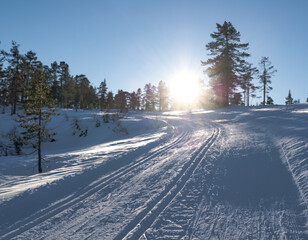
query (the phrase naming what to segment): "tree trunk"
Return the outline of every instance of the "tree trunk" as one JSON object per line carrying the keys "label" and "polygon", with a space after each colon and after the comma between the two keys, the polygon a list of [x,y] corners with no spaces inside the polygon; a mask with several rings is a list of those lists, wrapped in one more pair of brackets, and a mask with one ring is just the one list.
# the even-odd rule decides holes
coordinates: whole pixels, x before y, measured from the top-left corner
{"label": "tree trunk", "polygon": [[266,85],[264,82],[263,96],[263,106],[265,106],[265,102],[266,92]]}
{"label": "tree trunk", "polygon": [[249,108],[250,103],[249,105],[250,97],[250,90],[251,89],[247,88],[247,105]]}
{"label": "tree trunk", "polygon": [[41,110],[40,108],[39,115],[39,123],[38,138],[38,169],[39,173],[42,173],[41,155]]}

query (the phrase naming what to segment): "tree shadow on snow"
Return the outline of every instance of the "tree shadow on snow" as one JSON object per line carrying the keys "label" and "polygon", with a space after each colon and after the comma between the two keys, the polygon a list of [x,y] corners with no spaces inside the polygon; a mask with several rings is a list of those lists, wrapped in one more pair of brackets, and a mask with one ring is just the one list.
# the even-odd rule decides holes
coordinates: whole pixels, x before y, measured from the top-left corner
{"label": "tree shadow on snow", "polygon": [[226,201],[231,204],[242,205],[248,205],[252,206],[257,205],[261,202],[264,204],[271,204],[275,202],[283,202],[287,205],[298,205],[298,191],[295,184],[292,179],[291,175],[281,161],[280,156],[278,151],[264,152],[253,152],[253,150],[248,154],[239,154],[235,156],[231,156],[224,161],[222,168],[220,168],[221,173],[219,178],[217,179],[219,188],[218,191],[218,199],[222,201]]}

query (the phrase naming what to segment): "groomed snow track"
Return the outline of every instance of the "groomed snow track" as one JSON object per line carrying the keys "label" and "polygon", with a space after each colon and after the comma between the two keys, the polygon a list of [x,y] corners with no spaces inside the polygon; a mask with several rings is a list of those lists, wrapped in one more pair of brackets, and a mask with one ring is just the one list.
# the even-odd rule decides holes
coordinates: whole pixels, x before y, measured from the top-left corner
{"label": "groomed snow track", "polygon": [[115,240],[126,239],[137,239],[141,237],[143,233],[147,230],[159,215],[168,205],[181,190],[194,172],[197,167],[201,161],[205,159],[206,153],[213,144],[219,135],[219,129],[215,127],[212,134],[198,150],[194,154],[190,160],[183,168],[179,174],[173,180],[161,193],[158,197],[152,200],[143,211],[138,214],[133,221],[132,221],[125,227],[123,231],[118,234],[115,238]]}
{"label": "groomed snow track", "polygon": [[129,164],[124,166],[108,175],[96,181],[90,185],[86,188],[48,207],[37,212],[29,217],[18,222],[10,227],[6,229],[6,231],[0,238],[2,240],[6,239],[10,239],[16,236],[21,234],[42,222],[54,216],[82,201],[96,193],[105,191],[104,195],[108,195],[114,188],[110,187],[114,181],[125,175],[129,173],[133,170],[147,163],[147,161],[164,153],[174,148],[190,134],[189,130],[180,134],[175,140],[160,147],[150,153],[145,155],[141,157],[137,160]]}

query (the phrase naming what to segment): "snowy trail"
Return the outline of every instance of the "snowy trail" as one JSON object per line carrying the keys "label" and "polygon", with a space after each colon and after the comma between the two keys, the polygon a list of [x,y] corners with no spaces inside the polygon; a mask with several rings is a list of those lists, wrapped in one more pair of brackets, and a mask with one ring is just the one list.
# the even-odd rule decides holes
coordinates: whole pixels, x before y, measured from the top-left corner
{"label": "snowy trail", "polygon": [[[17,228],[3,235],[4,238],[9,238],[14,235],[19,234],[27,230],[41,222],[46,220],[70,207],[79,202],[84,200],[99,191],[105,191],[112,182],[117,180],[124,175],[146,163],[149,159],[153,158],[162,153],[171,149],[181,142],[188,134],[188,132],[184,132],[173,140],[169,142],[161,147],[155,149],[147,155],[140,158],[136,161],[121,168],[113,172],[107,176],[99,179],[95,181],[90,184],[85,188],[78,192],[46,208],[41,210],[29,218],[22,220],[24,221],[13,228]],[[105,193],[105,195],[109,195],[112,190],[109,188]]]}
{"label": "snowy trail", "polygon": [[167,185],[164,191],[155,199],[147,205],[146,209],[138,214],[134,220],[128,224],[126,228],[115,237],[116,240],[125,239],[138,239],[150,226],[155,220],[158,216],[168,205],[173,199],[181,190],[184,186],[199,164],[204,158],[205,154],[214,142],[219,134],[219,129],[215,128],[212,134],[198,150],[194,154],[189,162],[184,166],[179,174],[173,180],[168,187]]}
{"label": "snowy trail", "polygon": [[[141,239],[306,239],[305,228],[305,218],[301,214],[302,208],[299,201],[296,186],[292,181],[291,176],[281,162],[278,152],[273,144],[267,143],[267,149],[260,151],[264,145],[258,146],[259,142],[255,138],[253,147],[247,147],[252,143],[248,136],[237,142],[239,146],[235,147],[230,138],[230,133],[235,137],[241,130],[237,128],[230,128],[229,123],[227,129],[223,128],[221,136],[209,150],[207,160],[201,163],[184,187],[167,208],[165,208],[149,229],[145,231]],[[263,141],[263,137],[259,135],[259,141]],[[218,150],[224,148],[224,152]],[[251,159],[247,160],[248,155]]]}
{"label": "snowy trail", "polygon": [[[148,161],[178,146],[181,141],[182,141],[191,134],[190,131],[181,131],[181,133],[170,137],[164,140],[159,142],[160,146],[152,150],[147,154],[143,154],[143,156],[139,158],[135,161],[126,165],[106,176],[100,178],[94,181],[85,187],[85,188],[73,193],[67,197],[56,202],[45,208],[40,210],[34,214],[10,226],[3,231],[1,239],[8,239],[21,233],[61,212],[79,202],[84,201],[92,195],[98,192],[103,191],[105,196],[112,192],[112,183],[118,181],[122,177],[129,173],[133,170],[139,168]],[[7,192],[7,188],[3,188],[3,192]],[[17,186],[19,181],[15,183]],[[11,185],[9,183],[5,185]]]}
{"label": "snowy trail", "polygon": [[[10,219],[9,213],[16,207],[22,209],[24,200],[29,207],[32,201],[38,204],[41,199],[46,204],[22,215],[12,217],[6,225],[1,226],[0,239],[156,239],[308,239],[307,205],[306,207],[307,185],[305,172],[307,159],[304,137],[294,145],[289,138],[279,141],[279,130],[258,127],[252,122],[258,120],[258,114],[232,110],[219,112],[201,112],[193,114],[171,113],[160,117],[169,127],[169,133],[158,137],[145,137],[135,138],[148,143],[129,148],[129,141],[116,145],[120,149],[127,144],[129,151],[110,152],[102,154],[95,147],[86,154],[80,150],[80,158],[87,156],[84,161],[80,161],[84,171],[58,181],[47,187],[40,187],[32,193],[28,193],[17,201],[6,201],[9,210],[3,204],[0,208],[7,211],[3,215]],[[53,193],[59,196],[47,200]],[[156,120],[158,116],[146,116]],[[95,168],[91,169],[91,162],[95,164]],[[62,189],[69,189],[66,194]]]}

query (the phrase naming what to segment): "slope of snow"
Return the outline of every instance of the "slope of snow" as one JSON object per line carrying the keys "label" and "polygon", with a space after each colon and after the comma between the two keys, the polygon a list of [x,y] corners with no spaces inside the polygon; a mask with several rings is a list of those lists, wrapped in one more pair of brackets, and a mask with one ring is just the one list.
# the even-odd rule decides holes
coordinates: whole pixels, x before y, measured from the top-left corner
{"label": "slope of snow", "polygon": [[[44,156],[43,166],[44,174],[35,174],[37,171],[37,157],[34,153],[29,155],[26,153],[34,150],[25,148],[24,153],[19,156],[8,156],[0,158],[0,202],[9,200],[12,197],[25,191],[31,191],[43,185],[50,184],[63,178],[84,172],[86,170],[102,164],[106,161],[106,156],[115,158],[120,155],[124,155],[136,149],[163,138],[167,129],[167,125],[162,121],[147,119],[137,114],[133,116],[128,115],[114,122],[103,123],[100,112],[84,111],[61,110],[59,116],[54,117],[48,127],[57,133],[55,137],[56,141],[51,143],[44,143],[42,147]],[[78,134],[71,134],[76,130],[72,126],[72,121],[78,118],[81,128],[88,129],[88,136],[79,138]],[[7,129],[10,129],[17,125],[9,115],[2,115],[1,124],[3,132]],[[121,132],[116,133],[112,130],[117,127],[119,122],[121,122],[121,126],[127,128],[128,134]],[[101,122],[100,126],[96,128],[96,123],[97,119]],[[7,136],[8,133],[2,133],[2,136]],[[4,139],[4,141],[8,143],[8,139]]]}
{"label": "slope of snow", "polygon": [[[95,126],[97,118],[101,119],[100,112],[87,112],[61,111],[61,115],[53,119],[50,126],[58,131],[56,142],[44,144],[45,158],[43,174],[35,174],[36,155],[31,155],[0,157],[0,235],[0,239],[202,239],[307,239],[308,235],[308,144],[308,104],[289,106],[252,107],[248,108],[236,107],[212,111],[200,110],[189,113],[179,111],[159,114],[139,113],[131,113],[120,119],[120,126],[126,128],[128,132],[113,130],[118,126],[118,122],[102,123],[100,127]],[[72,136],[71,120],[77,117],[84,128],[88,127],[88,137]],[[6,121],[7,126],[13,126],[9,116],[1,115],[0,122]]]}

